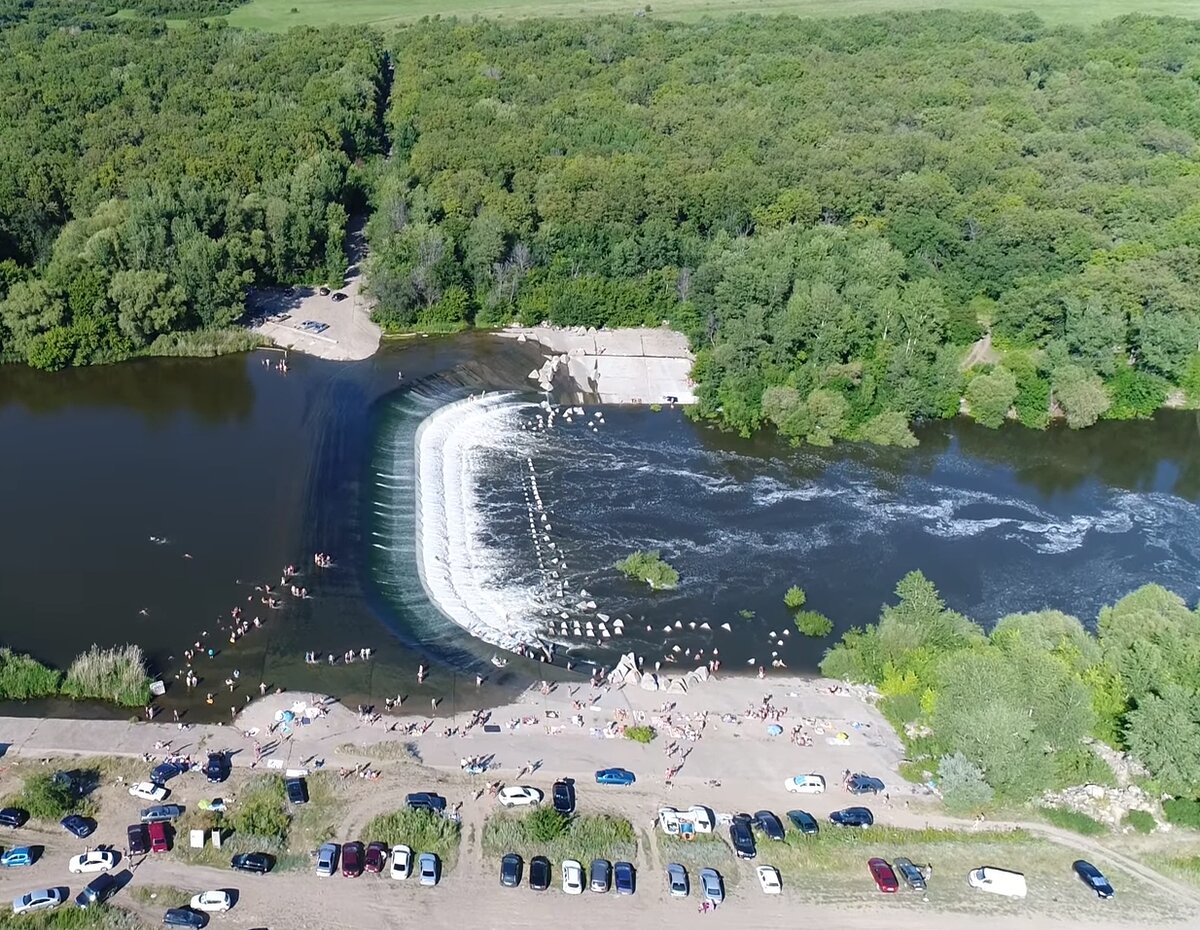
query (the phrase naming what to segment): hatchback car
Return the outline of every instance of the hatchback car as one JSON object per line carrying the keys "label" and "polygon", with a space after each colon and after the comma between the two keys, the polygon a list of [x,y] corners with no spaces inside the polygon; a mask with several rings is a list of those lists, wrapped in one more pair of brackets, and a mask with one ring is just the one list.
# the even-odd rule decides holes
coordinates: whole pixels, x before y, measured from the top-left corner
{"label": "hatchback car", "polygon": [[413,853],[409,846],[400,844],[393,847],[391,851],[391,858],[390,873],[391,878],[399,880],[407,880],[410,876],[412,871]]}
{"label": "hatchback car", "polygon": [[529,886],[532,890],[541,891],[548,889],[551,877],[551,868],[549,860],[543,856],[536,856],[530,859],[529,870]]}
{"label": "hatchback car", "polygon": [[851,775],[846,782],[847,790],[856,795],[869,793],[878,794],[885,789],[884,782],[877,778],[859,773]]}
{"label": "hatchback car", "polygon": [[730,826],[730,838],[736,854],[739,858],[750,859],[755,858],[757,853],[755,840],[752,833],[749,819],[738,816],[734,819]]}
{"label": "hatchback car", "polygon": [[233,905],[232,895],[228,892],[223,890],[209,890],[194,895],[190,901],[191,909],[207,913],[222,913],[231,909]]}
{"label": "hatchback car", "polygon": [[192,928],[199,930],[207,925],[209,919],[207,915],[185,907],[168,909],[164,914],[162,922],[165,926]]}
{"label": "hatchback car", "polygon": [[565,816],[570,816],[575,812],[576,799],[573,779],[563,779],[554,783],[552,793],[554,809]]}
{"label": "hatchback car", "polygon": [[417,792],[406,795],[406,804],[410,809],[419,810],[423,809],[438,813],[444,811],[446,806],[445,798],[433,792]]}
{"label": "hatchback car", "polygon": [[73,814],[61,819],[60,824],[65,830],[78,838],[85,838],[91,835],[96,829],[96,822],[90,818],[85,817],[77,814]]}
{"label": "hatchback car", "polygon": [[543,793],[538,789],[527,786],[512,786],[501,789],[497,796],[498,803],[503,807],[533,806],[539,804],[543,797]]}
{"label": "hatchback car", "polygon": [[175,804],[154,805],[140,811],[140,820],[144,823],[156,821],[168,821],[176,819],[183,815],[184,809],[181,805]]}
{"label": "hatchback car", "polygon": [[787,812],[788,818],[802,835],[817,835],[819,832],[819,824],[815,818],[811,813],[801,810],[792,810]]}
{"label": "hatchback car", "polygon": [[28,812],[22,809],[14,807],[6,807],[0,810],[0,826],[16,829],[28,822],[29,816]]}
{"label": "hatchback car", "polygon": [[523,862],[522,857],[514,853],[503,855],[500,866],[500,884],[504,887],[518,887],[521,881]]}
{"label": "hatchback car", "polygon": [[861,807],[853,807],[833,812],[830,816],[830,821],[836,825],[850,827],[870,827],[873,823],[873,815],[869,809]]}
{"label": "hatchback car", "polygon": [[12,908],[14,914],[21,914],[54,908],[62,904],[65,899],[64,890],[60,888],[51,888],[32,891],[13,899]]}
{"label": "hatchback car", "polygon": [[703,868],[700,873],[700,879],[703,899],[714,904],[721,904],[724,900],[724,890],[722,877],[717,870],[710,868]]}
{"label": "hatchback car", "polygon": [[914,891],[925,891],[927,887],[925,874],[908,859],[902,857],[894,860],[893,867],[900,878]]}
{"label": "hatchback car", "polygon": [[672,863],[667,866],[667,876],[669,895],[675,897],[688,897],[690,890],[687,871],[683,865],[676,863]]}
{"label": "hatchback car", "polygon": [[568,859],[561,862],[562,889],[564,893],[571,895],[580,895],[583,891],[583,872],[582,865],[576,860]]}
{"label": "hatchback car", "polygon": [[210,753],[202,770],[209,783],[222,783],[229,778],[231,770],[231,764],[227,753]]}
{"label": "hatchback car", "polygon": [[265,874],[270,872],[274,864],[274,859],[267,853],[254,852],[235,855],[231,860],[231,868],[238,871],[260,874]]}
{"label": "hatchback car", "polygon": [[343,844],[342,849],[342,877],[353,878],[359,877],[362,873],[364,865],[364,846],[359,840]]}
{"label": "hatchback car", "polygon": [[148,853],[150,849],[150,841],[148,829],[146,823],[140,823],[127,826],[127,836],[129,855],[142,855]]}
{"label": "hatchback car", "polygon": [[97,876],[79,892],[75,898],[76,905],[81,908],[102,904],[115,894],[119,889],[120,885],[116,878],[106,873]]}
{"label": "hatchback car", "polygon": [[1101,899],[1111,899],[1115,893],[1113,888],[1105,876],[1094,865],[1084,860],[1076,860],[1072,866],[1074,872],[1081,881]]}
{"label": "hatchback car", "polygon": [[773,841],[783,841],[785,836],[783,826],[780,820],[773,812],[766,810],[760,810],[754,814],[754,825],[768,836]]}
{"label": "hatchback car", "polygon": [[285,780],[285,790],[288,801],[293,804],[303,804],[307,803],[309,799],[306,782],[303,778],[289,778]]}
{"label": "hatchback car", "polygon": [[150,841],[150,848],[152,852],[157,853],[169,852],[171,847],[168,831],[168,823],[161,821],[155,821],[147,824]]}
{"label": "hatchback car", "polygon": [[118,856],[115,851],[107,849],[95,849],[71,858],[68,863],[68,871],[73,874],[79,874],[97,872],[107,872],[117,864]]}
{"label": "hatchback car", "polygon": [[634,866],[630,862],[620,861],[614,864],[614,887],[617,895],[633,895],[636,890],[636,874]]}
{"label": "hatchback car", "polygon": [[826,784],[823,776],[816,774],[803,774],[786,779],[784,785],[786,791],[796,793],[821,793],[825,791]]}
{"label": "hatchback car", "polygon": [[418,864],[419,883],[424,886],[437,886],[440,875],[440,864],[437,855],[432,853],[423,853],[419,855]]}
{"label": "hatchback car", "polygon": [[0,866],[7,868],[28,866],[33,865],[36,860],[33,848],[26,846],[12,848],[4,852],[0,857]]}
{"label": "hatchback car", "polygon": [[606,785],[628,786],[636,783],[636,776],[631,772],[622,768],[609,768],[600,770],[595,773],[595,780],[597,784]]}
{"label": "hatchback car", "polygon": [[607,859],[597,858],[591,862],[589,873],[589,889],[595,893],[606,893],[610,890],[612,869],[611,864]]}
{"label": "hatchback car", "polygon": [[386,860],[388,848],[386,844],[378,841],[370,843],[366,849],[364,861],[364,866],[366,871],[373,874],[378,874],[382,872]]}
{"label": "hatchback car", "polygon": [[868,860],[868,868],[880,892],[887,893],[894,893],[898,890],[899,884],[895,873],[891,866],[882,858],[875,857]]}
{"label": "hatchback car", "polygon": [[318,850],[315,872],[318,876],[331,877],[337,870],[340,858],[341,845],[334,843],[324,843]]}

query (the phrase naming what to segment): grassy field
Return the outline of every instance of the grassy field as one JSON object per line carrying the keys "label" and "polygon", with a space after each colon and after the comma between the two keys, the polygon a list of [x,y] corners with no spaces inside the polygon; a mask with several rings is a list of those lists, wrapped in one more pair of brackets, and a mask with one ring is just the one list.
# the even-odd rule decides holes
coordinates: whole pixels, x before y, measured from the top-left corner
{"label": "grassy field", "polygon": [[363,23],[391,25],[436,15],[514,19],[539,16],[627,15],[649,7],[654,17],[687,20],[740,13],[791,14],[825,16],[931,9],[984,10],[1006,13],[1034,10],[1044,21],[1066,23],[1094,23],[1132,12],[1190,17],[1198,15],[1195,0],[655,0],[645,3],[632,0],[442,0],[252,0],[227,17],[236,25],[267,30],[284,30],[292,26]]}

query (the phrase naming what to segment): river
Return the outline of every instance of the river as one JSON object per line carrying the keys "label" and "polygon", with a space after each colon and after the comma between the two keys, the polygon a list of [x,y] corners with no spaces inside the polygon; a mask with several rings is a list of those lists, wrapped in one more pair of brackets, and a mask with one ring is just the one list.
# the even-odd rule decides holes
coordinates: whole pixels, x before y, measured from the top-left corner
{"label": "river", "polygon": [[[1195,413],[1164,411],[1151,422],[1103,423],[1086,431],[985,430],[961,419],[922,425],[918,449],[904,451],[845,445],[826,450],[787,448],[767,437],[739,440],[667,409],[607,408],[537,429],[538,397],[523,393],[534,349],[478,334],[393,345],[366,363],[340,364],[295,357],[286,376],[262,364],[265,354],[209,360],[157,360],[51,374],[0,368],[0,516],[0,642],[60,666],[91,644],[140,643],[170,688],[165,704],[200,718],[220,717],[265,686],[332,693],[353,704],[399,695],[443,710],[475,707],[504,697],[546,669],[519,659],[500,672],[487,661],[497,647],[465,633],[464,625],[497,642],[550,637],[581,667],[610,664],[623,648],[684,669],[717,653],[727,670],[782,661],[793,670],[813,669],[828,641],[796,635],[781,598],[796,583],[839,630],[872,621],[902,574],[919,567],[938,585],[947,603],[987,624],[1010,611],[1058,607],[1091,622],[1101,606],[1140,584],[1154,580],[1195,601],[1200,570],[1200,432]],[[637,547],[657,549],[682,575],[678,590],[654,594],[621,578],[611,564]],[[299,564],[313,597],[270,610],[254,585],[275,584],[287,563]],[[198,664],[203,681],[191,694],[182,684],[183,650],[199,639],[219,654]],[[235,605],[264,624],[230,645],[224,628]],[[318,571],[310,562],[317,550],[334,555],[335,567]],[[347,650],[372,649],[370,661],[343,662]],[[433,665],[425,684],[415,681],[418,661]],[[424,422],[421,477],[413,450]],[[41,702],[25,712],[61,712]],[[223,685],[238,670],[234,693]]]}

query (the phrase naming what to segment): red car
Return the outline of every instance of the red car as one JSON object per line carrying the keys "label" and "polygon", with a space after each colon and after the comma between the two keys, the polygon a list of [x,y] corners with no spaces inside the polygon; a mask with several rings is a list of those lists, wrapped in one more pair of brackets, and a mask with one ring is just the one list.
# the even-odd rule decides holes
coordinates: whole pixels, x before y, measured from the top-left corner
{"label": "red car", "polygon": [[342,872],[344,877],[359,877],[363,871],[364,847],[361,842],[355,841],[342,845]]}
{"label": "red car", "polygon": [[365,858],[365,871],[377,874],[382,872],[388,849],[387,845],[381,842],[376,841],[369,844],[366,849]]}
{"label": "red car", "polygon": [[899,884],[895,873],[887,861],[881,858],[873,858],[868,861],[868,866],[872,876],[880,892],[887,893],[894,893],[898,891]]}
{"label": "red car", "polygon": [[149,835],[151,851],[157,853],[170,851],[170,843],[167,831],[169,826],[165,823],[158,820],[147,825]]}

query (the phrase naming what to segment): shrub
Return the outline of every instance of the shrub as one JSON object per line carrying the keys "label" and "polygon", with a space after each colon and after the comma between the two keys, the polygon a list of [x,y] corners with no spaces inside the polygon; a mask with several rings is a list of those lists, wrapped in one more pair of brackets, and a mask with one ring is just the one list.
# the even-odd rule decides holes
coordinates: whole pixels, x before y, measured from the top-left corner
{"label": "shrub", "polygon": [[450,869],[457,854],[462,829],[458,823],[426,810],[401,809],[390,813],[377,815],[368,824],[364,832],[372,839],[384,842],[390,846],[402,843],[408,845],[418,852],[433,852],[443,860],[444,869]]}
{"label": "shrub", "polygon": [[1110,408],[1111,401],[1102,381],[1098,376],[1077,366],[1069,365],[1055,372],[1054,395],[1063,410],[1069,427],[1073,429],[1083,428],[1091,425]]}
{"label": "shrub", "polygon": [[919,442],[911,430],[906,415],[896,411],[884,411],[864,422],[857,432],[857,439],[879,445],[906,448],[916,447]]}
{"label": "shrub", "polygon": [[1044,807],[1039,810],[1046,820],[1055,826],[1084,835],[1100,835],[1108,832],[1108,828],[1103,824],[1088,815],[1076,811],[1058,808]]}
{"label": "shrub", "polygon": [[1013,373],[999,365],[991,373],[978,375],[967,385],[966,396],[972,417],[981,424],[990,428],[998,428],[1004,421],[1018,394],[1017,380]]}
{"label": "shrub", "polygon": [[1153,815],[1146,811],[1140,810],[1130,810],[1122,820],[1123,825],[1130,827],[1137,833],[1148,834],[1153,832],[1156,828],[1157,824]]}
{"label": "shrub", "polygon": [[76,799],[69,784],[55,781],[50,773],[31,775],[25,779],[20,797],[17,803],[28,811],[32,818],[41,820],[56,821],[73,812],[76,806]]}
{"label": "shrub", "polygon": [[985,782],[983,770],[964,756],[960,751],[950,755],[943,756],[938,763],[938,786],[947,808],[955,812],[964,812],[978,810],[990,803],[994,795],[992,787]]}
{"label": "shrub", "polygon": [[626,738],[639,743],[647,744],[653,741],[657,735],[655,728],[647,725],[640,725],[625,728],[624,734]]}
{"label": "shrub", "polygon": [[150,695],[143,652],[139,646],[128,644],[120,648],[102,649],[93,643],[91,649],[77,657],[70,665],[61,692],[76,698],[95,698],[126,706],[139,706],[148,702]]}
{"label": "shrub", "polygon": [[291,819],[285,807],[285,796],[282,782],[279,778],[269,777],[253,784],[242,794],[229,818],[229,823],[237,833],[258,837],[275,842],[282,842],[286,837]]}
{"label": "shrub", "polygon": [[58,693],[61,673],[43,665],[27,655],[13,653],[9,648],[0,649],[0,699],[11,700],[22,700],[49,696]]}
{"label": "shrub", "polygon": [[1167,822],[1174,825],[1200,829],[1200,800],[1187,798],[1173,798],[1163,802],[1163,813]]}
{"label": "shrub", "polygon": [[662,559],[658,551],[636,551],[625,559],[616,563],[615,567],[627,577],[646,582],[652,589],[659,590],[675,589],[678,585],[679,573]]}
{"label": "shrub", "polygon": [[524,814],[498,813],[488,820],[483,831],[482,844],[484,852],[489,855],[515,852],[528,857],[539,854],[548,856],[552,861],[572,857],[586,863],[597,857],[611,859],[633,859],[636,854],[636,840],[632,824],[625,818],[608,814],[583,815],[570,819],[563,818],[550,808],[537,808]]}
{"label": "shrub", "polygon": [[801,608],[806,601],[806,593],[799,587],[794,585],[789,588],[785,594],[784,599],[785,606],[794,610]]}
{"label": "shrub", "polygon": [[1113,403],[1105,413],[1106,418],[1120,420],[1151,417],[1164,402],[1168,394],[1166,382],[1157,377],[1131,368],[1126,367],[1119,370],[1107,384]]}
{"label": "shrub", "polygon": [[830,619],[819,613],[812,611],[798,611],[794,618],[795,626],[802,635],[818,638],[826,636],[833,630],[833,624]]}
{"label": "shrub", "polygon": [[532,840],[539,842],[550,842],[556,840],[566,832],[568,821],[567,817],[551,807],[542,807],[530,812],[525,821],[525,829]]}

